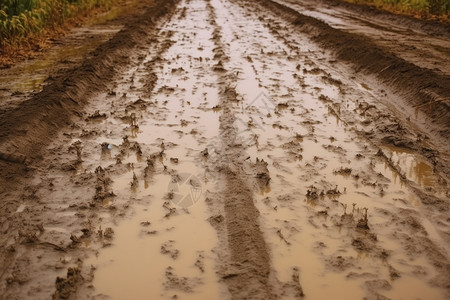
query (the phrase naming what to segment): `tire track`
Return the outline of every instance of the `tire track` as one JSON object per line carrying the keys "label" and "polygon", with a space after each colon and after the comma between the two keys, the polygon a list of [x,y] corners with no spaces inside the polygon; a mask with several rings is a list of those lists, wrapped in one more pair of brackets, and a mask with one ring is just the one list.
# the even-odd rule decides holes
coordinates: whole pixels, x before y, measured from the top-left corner
{"label": "tire track", "polygon": [[[346,109],[353,110],[363,95],[373,100],[373,95],[366,94],[364,89],[358,88],[348,80],[345,68],[332,75],[329,68],[322,69],[327,56],[322,50],[314,51],[307,46],[308,40],[296,32],[291,36],[285,22],[257,6],[253,5],[242,7],[223,1],[213,1],[223,30],[223,43],[232,56],[224,66],[234,71],[231,76],[238,87],[230,92],[238,95],[234,99],[244,99],[243,106],[250,104],[244,113],[235,109],[234,126],[245,117],[244,128],[250,127],[261,120],[266,134],[258,135],[259,141],[243,148],[250,156],[261,155],[266,151],[272,178],[275,183],[266,197],[253,194],[255,205],[262,216],[260,225],[271,259],[271,269],[279,281],[272,287],[278,297],[303,297],[302,289],[295,289],[298,293],[287,292],[286,284],[298,284],[301,276],[307,296],[315,297],[340,293],[356,300],[366,292],[367,297],[379,297],[383,292],[383,286],[377,288],[376,283],[387,283],[386,273],[395,278],[399,274],[396,270],[398,256],[414,256],[413,252],[406,249],[381,267],[358,262],[358,268],[367,268],[378,279],[374,281],[358,279],[365,286],[360,290],[354,281],[331,279],[333,272],[346,271],[353,263],[353,251],[366,251],[372,258],[385,257],[392,245],[386,247],[375,240],[376,234],[380,234],[380,239],[393,238],[381,229],[385,217],[378,213],[393,210],[392,216],[399,224],[395,231],[409,231],[402,224],[414,218],[414,209],[399,210],[402,217],[395,217],[398,207],[389,207],[389,202],[384,199],[377,203],[380,194],[390,193],[399,187],[394,184],[376,184],[373,192],[369,187],[366,200],[358,194],[365,188],[359,186],[353,187],[353,182],[335,178],[337,168],[350,162],[350,157],[361,157],[360,150],[372,160],[376,160],[377,150],[368,150],[371,138],[354,139],[359,133],[345,133],[348,128],[351,132],[355,121],[345,114]],[[275,118],[258,111],[250,101],[254,98],[248,89],[262,89],[278,103],[278,111]],[[443,243],[424,220],[425,226],[432,239],[415,240],[426,247],[430,264],[447,260],[434,245],[432,240],[436,238],[438,244]],[[230,136],[239,140],[236,147],[241,147],[241,140],[252,140],[251,130],[246,129],[247,133],[233,132]],[[331,201],[314,210],[320,194],[329,195]],[[371,171],[366,180],[378,177],[372,167],[361,166],[364,172]],[[275,149],[280,139],[286,141],[280,146],[288,151],[279,158],[280,152]],[[369,220],[364,205],[370,206],[371,233],[364,225]],[[347,236],[334,232],[334,226],[349,230]],[[399,284],[393,284],[393,294],[405,292]],[[323,267],[328,274],[317,278],[315,272]],[[446,266],[434,269],[445,278]],[[292,128],[287,118],[290,113],[296,116]],[[336,117],[339,129],[333,130],[332,116]],[[320,282],[334,281],[330,286],[320,288]],[[301,127],[305,127],[309,134],[296,134]],[[286,188],[280,188],[279,178],[284,178]],[[304,198],[306,192],[306,205],[300,206],[299,199]],[[269,32],[257,25],[257,19],[262,22]],[[394,236],[393,241],[403,243],[402,237]],[[353,205],[354,212],[348,213],[345,207]],[[321,245],[328,245],[330,250],[324,251],[320,250]],[[338,105],[327,97],[344,101]],[[299,176],[302,181],[311,182],[310,186],[298,182]],[[406,270],[402,275],[413,282]],[[244,168],[248,165],[244,155],[242,163]],[[345,193],[341,200],[332,197]],[[252,175],[251,168],[247,168],[245,174]],[[325,242],[320,241],[325,236],[331,237]],[[242,84],[247,80],[257,84]],[[335,238],[343,244],[333,244]],[[278,283],[283,283],[283,289],[278,289]],[[322,221],[321,215],[331,219]],[[312,234],[319,240],[312,242]],[[304,230],[305,235],[295,233]],[[299,169],[293,170],[294,162]],[[253,188],[262,195],[263,191]],[[388,210],[379,209],[386,205]],[[316,198],[311,204],[309,198]],[[292,260],[285,259],[292,254]],[[334,179],[340,188],[333,184]],[[316,191],[318,185],[322,191]],[[389,176],[389,171],[382,176]],[[224,8],[216,4],[222,3]]]}
{"label": "tire track", "polygon": [[237,81],[235,74],[226,68],[226,62],[230,61],[230,57],[226,55],[227,49],[221,40],[222,36],[221,28],[216,21],[215,7],[207,0],[208,6],[210,23],[214,28],[213,39],[217,47],[215,50],[217,63],[215,69],[218,74],[220,87],[222,91],[219,104],[223,108],[219,118],[220,126],[219,131],[220,145],[216,151],[219,155],[214,162],[219,181],[224,183],[220,186],[220,192],[215,195],[223,206],[225,225],[216,223],[219,237],[222,241],[226,239],[229,253],[225,264],[222,268],[222,278],[226,282],[233,299],[275,299],[270,280],[271,269],[269,254],[259,224],[259,213],[254,204],[253,191],[250,186],[244,168],[246,157],[244,145],[238,141],[238,134],[236,112],[239,96],[234,87]]}
{"label": "tire track", "polygon": [[[374,74],[382,83],[391,88],[399,95],[403,97],[404,101],[408,108],[407,112],[411,113],[414,108],[418,108],[429,120],[423,124],[416,124],[422,130],[431,135],[441,144],[445,144],[450,134],[448,123],[450,112],[450,90],[446,87],[450,86],[450,77],[441,75],[429,69],[422,68],[404,60],[391,53],[385,51],[368,38],[360,35],[342,31],[334,28],[319,20],[305,15],[289,7],[272,0],[260,0],[255,2],[251,1],[243,1],[238,5],[260,5],[261,8],[273,11],[296,27],[301,32],[306,34],[325,49],[329,49],[335,53],[338,59],[353,64],[358,72],[362,71],[367,74]],[[398,110],[402,111],[399,104],[394,104]],[[443,150],[447,150],[444,146]]]}

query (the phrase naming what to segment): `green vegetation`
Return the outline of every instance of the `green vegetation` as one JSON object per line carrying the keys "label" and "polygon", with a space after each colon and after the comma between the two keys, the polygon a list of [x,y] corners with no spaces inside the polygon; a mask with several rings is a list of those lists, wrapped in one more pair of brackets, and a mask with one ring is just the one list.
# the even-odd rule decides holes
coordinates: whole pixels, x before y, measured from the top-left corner
{"label": "green vegetation", "polygon": [[30,35],[38,33],[48,29],[56,29],[63,24],[68,19],[98,7],[107,6],[115,0],[0,0],[0,47],[15,45],[22,42],[27,39]]}
{"label": "green vegetation", "polygon": [[450,0],[343,0],[348,2],[373,5],[380,8],[395,12],[399,12],[423,16],[424,17],[435,16],[447,18],[450,12]]}

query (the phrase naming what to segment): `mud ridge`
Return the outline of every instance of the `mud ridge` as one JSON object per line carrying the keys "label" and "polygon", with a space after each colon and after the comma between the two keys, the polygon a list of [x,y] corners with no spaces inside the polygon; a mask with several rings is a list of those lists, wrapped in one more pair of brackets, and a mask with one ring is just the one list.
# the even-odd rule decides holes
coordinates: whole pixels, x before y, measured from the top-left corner
{"label": "mud ridge", "polygon": [[51,137],[61,127],[69,124],[71,117],[78,115],[91,96],[103,89],[110,82],[110,78],[117,74],[119,68],[129,62],[128,52],[145,43],[149,32],[156,26],[157,21],[169,13],[175,6],[178,0],[171,0],[167,1],[155,0],[148,8],[144,14],[134,20],[111,39],[96,49],[92,57],[86,61],[79,67],[67,71],[40,92],[14,110],[3,112],[0,118],[0,160],[19,163],[26,163],[39,157],[39,150],[48,144]]}
{"label": "mud ridge", "polygon": [[422,31],[431,34],[435,35],[444,36],[450,35],[450,27],[445,23],[434,20],[430,20],[418,19],[411,16],[394,14],[387,11],[384,11],[371,6],[367,6],[363,4],[355,3],[350,3],[345,1],[339,0],[319,0],[322,2],[327,4],[331,6],[338,6],[347,8],[359,13],[373,16],[383,21],[390,22],[394,20],[412,29]]}
{"label": "mud ridge", "polygon": [[[221,86],[221,96],[218,103],[223,109],[219,119],[220,124],[219,135],[221,146],[216,168],[224,182],[220,194],[223,204],[225,228],[217,226],[219,239],[227,239],[228,248],[230,252],[228,260],[223,267],[222,278],[226,283],[233,299],[275,299],[269,279],[271,270],[268,250],[259,223],[259,213],[254,204],[253,193],[249,183],[245,178],[244,163],[245,159],[244,146],[237,141],[237,130],[235,126],[236,118],[232,103],[238,103],[238,95],[232,84],[237,80],[232,72],[227,69],[222,62],[230,61],[226,54],[226,47],[221,41],[221,28],[216,22],[215,9],[208,0],[207,5],[210,18],[210,24],[214,27],[213,38],[216,47],[216,60],[218,60],[215,70],[218,74],[219,82]],[[221,231],[226,231],[226,237]]]}
{"label": "mud ridge", "polygon": [[[4,198],[0,205],[3,213],[0,217],[1,232],[0,241],[6,245],[8,241],[12,241],[12,246],[0,249],[0,277],[3,281],[0,285],[0,299],[5,299],[18,288],[24,289],[23,284],[32,276],[20,273],[20,281],[16,275],[7,281],[11,269],[18,261],[22,263],[30,259],[18,240],[14,241],[18,228],[23,228],[28,222],[32,223],[30,232],[42,232],[41,223],[35,226],[36,220],[29,221],[29,215],[25,218],[15,213],[20,201],[24,199],[23,192],[29,190],[33,204],[40,203],[39,197],[35,195],[38,188],[25,181],[32,178],[43,166],[40,158],[59,130],[71,124],[71,120],[83,115],[83,110],[91,101],[95,101],[94,96],[110,87],[113,78],[130,63],[130,52],[137,54],[137,50],[152,42],[152,33],[157,30],[161,20],[172,13],[180,0],[167,1],[157,0],[146,6],[146,11],[136,17],[122,30],[107,42],[103,44],[94,51],[91,58],[85,61],[82,65],[63,72],[39,93],[12,110],[0,113],[0,193]],[[67,165],[71,171],[81,161],[80,156],[81,150],[77,148],[78,160]],[[74,247],[67,250],[72,253],[78,246],[79,237],[71,236]],[[67,251],[57,245],[46,242],[40,242],[58,251]],[[84,282],[82,275],[76,280],[74,290]],[[29,240],[37,245],[37,235],[32,233]],[[64,293],[73,291],[64,288]],[[42,293],[49,287],[42,287]],[[83,239],[87,239],[88,235],[82,235]],[[27,210],[32,211],[32,204]],[[103,193],[105,197],[112,194]],[[63,278],[58,283],[64,283]],[[96,118],[96,114],[89,116]],[[39,231],[34,230],[38,226]],[[96,222],[93,217],[92,222]],[[60,295],[58,297],[66,299]]]}
{"label": "mud ridge", "polygon": [[370,74],[375,74],[378,79],[388,86],[401,92],[411,108],[419,109],[433,121],[434,125],[431,131],[444,139],[448,139],[450,135],[450,128],[448,122],[450,115],[450,80],[448,76],[440,75],[428,69],[421,68],[398,57],[393,54],[386,52],[366,37],[338,30],[315,18],[303,15],[295,10],[271,0],[259,0],[258,2],[267,9],[276,11],[288,20],[301,31],[311,36],[314,41],[319,43],[323,48],[332,50],[336,54],[337,58],[355,65],[357,70]]}

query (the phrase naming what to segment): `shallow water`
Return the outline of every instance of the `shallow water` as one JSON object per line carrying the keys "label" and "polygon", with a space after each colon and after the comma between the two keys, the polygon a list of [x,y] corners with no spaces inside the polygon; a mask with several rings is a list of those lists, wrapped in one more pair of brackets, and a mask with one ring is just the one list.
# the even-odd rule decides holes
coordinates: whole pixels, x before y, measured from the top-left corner
{"label": "shallow water", "polygon": [[[294,266],[300,270],[300,282],[307,297],[314,299],[334,298],[359,299],[364,297],[364,285],[367,280],[383,276],[386,271],[382,260],[372,258],[370,254],[359,252],[350,246],[352,230],[335,228],[333,218],[352,213],[352,202],[356,207],[354,222],[362,217],[363,208],[368,208],[369,223],[384,248],[395,253],[389,263],[407,274],[398,281],[389,280],[390,287],[386,294],[396,299],[413,295],[421,299],[443,297],[443,291],[430,286],[426,281],[433,277],[434,273],[419,279],[407,271],[401,262],[410,260],[407,255],[398,251],[402,246],[386,227],[389,222],[379,211],[385,210],[395,211],[396,207],[403,207],[403,202],[396,202],[397,198],[405,199],[409,210],[419,206],[419,201],[389,167],[380,168],[385,162],[373,162],[376,150],[360,138],[330,110],[330,106],[319,99],[322,94],[332,99],[354,98],[361,97],[359,89],[353,93],[347,88],[345,96],[339,91],[355,84],[343,78],[337,78],[344,83],[340,87],[324,84],[322,74],[333,74],[333,69],[327,69],[320,61],[311,67],[311,60],[322,54],[306,40],[298,42],[297,52],[286,46],[285,40],[275,38],[264,23],[249,19],[246,11],[232,7],[224,1],[211,1],[216,9],[219,25],[223,27],[226,42],[230,48],[232,60],[224,66],[238,71],[237,91],[243,96],[244,109],[238,118],[243,121],[237,123],[243,144],[257,134],[258,142],[255,146],[251,142],[247,151],[253,161],[257,157],[268,162],[271,181],[267,190],[256,193],[256,207],[261,213],[261,224],[266,242],[270,250],[274,275],[281,282],[290,282]],[[432,171],[427,164],[415,165],[416,160],[397,151],[392,159],[397,163],[407,167],[408,177],[422,185],[431,184]],[[323,200],[309,201],[305,193],[314,184],[319,190],[336,189],[341,193],[336,196],[325,196]],[[348,258],[356,268],[348,267],[332,270],[326,261],[341,256]],[[431,234],[437,244],[444,244],[438,234]],[[435,230],[429,221],[423,220],[430,233]],[[305,68],[311,70],[318,67],[319,75],[301,70]],[[341,168],[350,168],[348,175],[337,173]],[[428,261],[419,260],[411,263],[424,264],[431,268]],[[381,173],[385,183],[380,186],[377,178]],[[327,211],[326,215],[317,214],[321,210]],[[250,120],[255,126],[246,126]],[[358,175],[359,181],[351,175]],[[292,35],[290,43],[296,39]],[[366,272],[370,275],[357,275]]]}
{"label": "shallow water", "polygon": [[[175,43],[160,56],[154,66],[158,79],[150,100],[156,105],[147,111],[142,111],[137,118],[138,131],[128,140],[139,143],[142,149],[164,149],[164,155],[157,159],[154,175],[140,179],[134,188],[130,188],[134,173],[140,178],[144,172],[145,162],[136,160],[133,155],[122,162],[133,163],[133,169],[113,181],[112,189],[117,194],[116,203],[122,198],[132,197],[140,203],[126,220],[112,226],[115,233],[114,244],[86,263],[97,267],[93,283],[97,295],[103,294],[112,299],[143,299],[170,298],[175,295],[183,299],[217,299],[227,297],[215,274],[215,259],[214,249],[217,245],[217,238],[214,230],[207,220],[210,216],[205,201],[206,190],[214,188],[202,167],[201,152],[218,131],[218,122],[216,114],[212,109],[218,102],[218,92],[215,86],[215,79],[209,68],[213,45],[209,39],[211,31],[208,25],[194,22],[204,14],[204,2],[197,1],[189,6],[187,19],[181,25],[178,20],[181,11],[160,29]],[[117,86],[118,94],[127,93],[126,99],[131,103],[141,97],[141,82],[147,76],[145,65],[154,59],[154,52],[149,48],[149,54],[142,64],[128,72],[128,76],[133,78],[133,88],[129,88],[129,79],[124,78],[123,83]],[[174,182],[174,176],[178,176],[178,182]]]}
{"label": "shallow water", "polygon": [[[433,222],[425,213],[420,200],[385,159],[376,155],[379,149],[359,134],[365,117],[354,113],[361,99],[376,104],[376,87],[351,79],[345,67],[327,64],[333,58],[271,14],[260,18],[261,12],[254,7],[242,8],[223,0],[192,0],[182,2],[171,19],[161,24],[159,33],[140,59],[135,59],[123,76],[113,82],[111,90],[97,96],[88,109],[92,113],[98,110],[106,116],[94,119],[84,119],[79,127],[87,131],[87,138],[83,138],[83,164],[75,171],[80,176],[101,166],[112,183],[107,187],[114,195],[102,200],[102,232],[111,227],[115,237],[109,241],[99,237],[104,246],[97,254],[84,261],[84,265],[95,267],[92,296],[114,299],[149,299],[177,297],[181,299],[230,299],[225,281],[218,269],[222,264],[219,247],[227,247],[209,221],[213,210],[221,204],[205,198],[223,189],[220,172],[213,169],[216,158],[221,165],[233,164],[220,154],[222,141],[236,146],[237,157],[245,158],[236,167],[248,172],[244,182],[253,188],[255,205],[260,214],[259,222],[270,258],[271,280],[275,293],[286,300],[294,297],[284,287],[292,281],[294,268],[298,269],[300,282],[307,297],[314,299],[336,298],[357,299],[378,293],[395,299],[412,295],[425,299],[442,297],[445,291],[429,284],[437,273],[431,257],[420,257],[409,249],[405,236],[420,233],[444,253],[448,250]],[[407,178],[425,189],[436,184],[432,168],[418,157],[399,149],[389,148],[387,158],[404,172]],[[237,140],[229,141],[219,138],[225,108],[234,112]],[[261,189],[249,171],[257,158],[266,160],[270,183]],[[236,90],[238,98],[219,108],[224,87]],[[221,44],[225,54],[222,62],[223,70],[217,67],[215,56],[217,44]],[[365,218],[370,229],[358,230],[357,223]],[[209,2],[216,16],[215,24],[210,21]],[[158,78],[150,93],[148,86],[154,75]],[[219,27],[221,34],[220,42],[213,34]],[[401,278],[391,275],[394,268]],[[311,192],[324,193],[312,198]]]}

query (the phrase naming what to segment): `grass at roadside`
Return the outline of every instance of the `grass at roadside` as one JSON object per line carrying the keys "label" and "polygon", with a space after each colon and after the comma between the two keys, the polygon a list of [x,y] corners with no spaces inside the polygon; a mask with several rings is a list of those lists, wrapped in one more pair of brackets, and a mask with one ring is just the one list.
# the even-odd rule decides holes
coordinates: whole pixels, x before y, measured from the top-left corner
{"label": "grass at roadside", "polygon": [[396,13],[411,15],[416,17],[428,19],[437,19],[443,21],[450,21],[450,0],[341,0],[343,1],[352,3],[370,5],[385,10]]}
{"label": "grass at roadside", "polygon": [[47,40],[52,37],[57,36],[71,25],[79,23],[82,18],[93,13],[110,6],[118,0],[0,0],[0,66],[7,66],[11,64],[20,57],[26,57],[39,50],[45,46]]}

